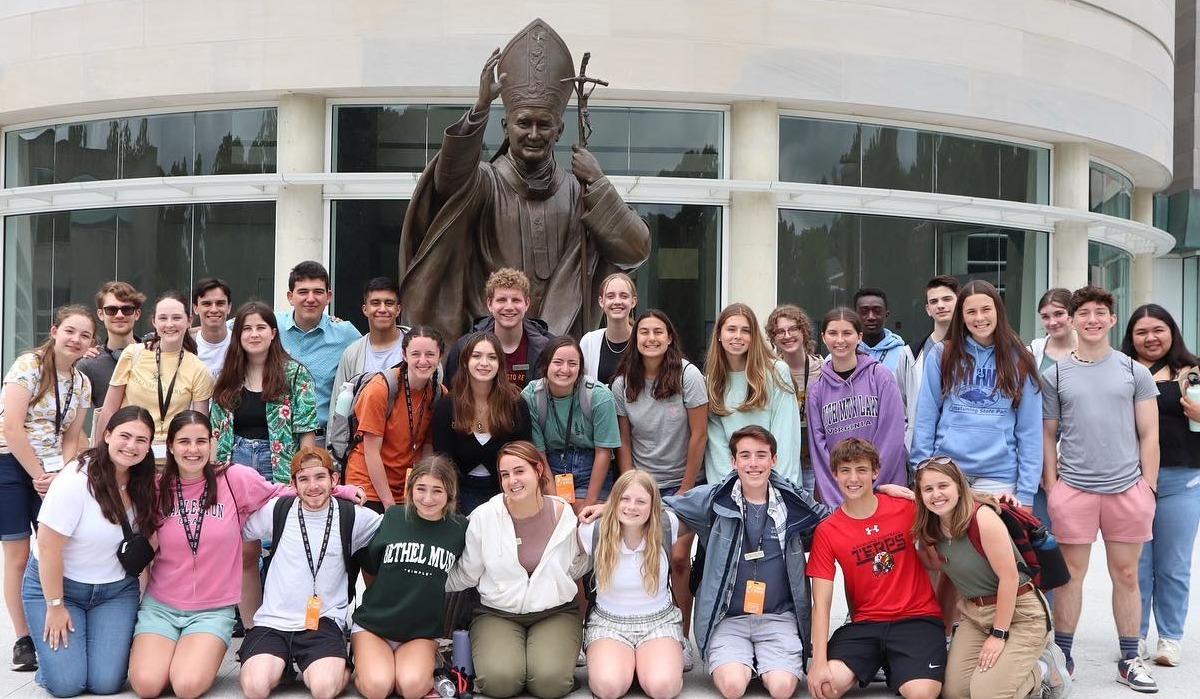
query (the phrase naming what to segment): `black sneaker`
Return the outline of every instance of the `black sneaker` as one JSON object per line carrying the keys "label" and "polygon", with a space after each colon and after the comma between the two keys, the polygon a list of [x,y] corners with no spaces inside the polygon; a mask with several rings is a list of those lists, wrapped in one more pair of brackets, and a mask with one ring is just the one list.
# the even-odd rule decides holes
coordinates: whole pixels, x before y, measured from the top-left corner
{"label": "black sneaker", "polygon": [[38,670],[38,662],[36,652],[31,637],[27,635],[16,640],[13,649],[13,657],[11,667],[12,670],[20,672],[28,672]]}

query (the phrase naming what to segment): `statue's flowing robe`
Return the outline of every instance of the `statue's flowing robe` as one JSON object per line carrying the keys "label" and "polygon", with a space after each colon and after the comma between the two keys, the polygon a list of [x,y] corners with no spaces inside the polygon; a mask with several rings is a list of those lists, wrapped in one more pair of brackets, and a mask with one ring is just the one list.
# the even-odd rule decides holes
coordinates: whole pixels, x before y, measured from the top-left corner
{"label": "statue's flowing robe", "polygon": [[[594,304],[603,278],[616,270],[631,271],[648,259],[650,244],[647,224],[627,205],[606,177],[592,183],[581,198],[582,182],[552,163],[546,187],[533,187],[507,152],[491,163],[479,162],[488,115],[469,113],[445,131],[442,148],[422,173],[406,214],[400,241],[399,264],[404,318],[409,325],[428,324],[440,329],[449,341],[467,330],[473,318],[487,314],[484,286],[489,273],[507,266],[523,270],[530,279],[532,300],[528,315],[544,319],[554,334],[572,333],[577,337],[594,327],[583,327],[580,311],[583,303]],[[581,249],[585,230],[587,242],[588,292],[585,299],[581,281]]]}

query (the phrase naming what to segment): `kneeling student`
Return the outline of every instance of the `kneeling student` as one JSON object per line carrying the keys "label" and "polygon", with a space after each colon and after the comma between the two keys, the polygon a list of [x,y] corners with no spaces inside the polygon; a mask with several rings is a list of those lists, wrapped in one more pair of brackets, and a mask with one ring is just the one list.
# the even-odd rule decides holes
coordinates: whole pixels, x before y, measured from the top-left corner
{"label": "kneeling student", "polygon": [[[869,441],[851,437],[838,444],[830,454],[830,466],[844,502],[816,528],[808,564],[813,593],[812,634],[813,653],[808,676],[809,693],[816,699],[838,699],[855,685],[870,682],[881,667],[887,668],[887,686],[907,699],[933,699],[940,694],[945,671],[946,653],[942,614],[927,573],[919,559],[911,536],[917,507],[914,502],[872,491],[880,470],[879,453]],[[835,563],[842,568],[852,621],[829,634]]]}
{"label": "kneeling student", "polygon": [[[274,550],[266,578],[263,601],[239,650],[241,689],[248,699],[264,699],[279,683],[283,673],[296,663],[314,699],[329,699],[342,693],[349,680],[345,634],[346,618],[350,608],[352,583],[347,571],[349,557],[365,549],[380,525],[381,516],[366,508],[345,501],[335,502],[330,498],[337,479],[330,454],[322,447],[302,447],[291,461],[292,481],[298,495],[293,505],[276,498],[250,517],[242,530],[246,540],[274,539]],[[276,507],[286,507],[281,536],[274,533]],[[353,507],[352,516],[342,510]],[[348,523],[350,531],[341,530]]]}

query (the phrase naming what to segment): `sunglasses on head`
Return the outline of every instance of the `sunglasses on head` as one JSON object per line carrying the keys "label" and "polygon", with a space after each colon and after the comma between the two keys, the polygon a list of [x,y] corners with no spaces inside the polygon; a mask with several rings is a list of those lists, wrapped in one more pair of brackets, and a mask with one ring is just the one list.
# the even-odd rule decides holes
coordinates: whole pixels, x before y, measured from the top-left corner
{"label": "sunglasses on head", "polygon": [[114,305],[102,306],[102,310],[106,316],[113,317],[120,313],[125,316],[131,316],[139,310],[138,306],[130,305],[124,305],[118,306]]}
{"label": "sunglasses on head", "polygon": [[946,465],[953,464],[954,462],[951,456],[945,455],[935,455],[918,463],[915,468],[919,470],[931,464]]}

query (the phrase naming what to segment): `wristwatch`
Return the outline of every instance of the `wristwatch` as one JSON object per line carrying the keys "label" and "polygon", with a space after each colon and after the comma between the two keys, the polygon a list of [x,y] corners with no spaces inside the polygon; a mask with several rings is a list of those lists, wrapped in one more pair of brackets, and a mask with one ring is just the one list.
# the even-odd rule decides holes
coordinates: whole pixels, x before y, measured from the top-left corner
{"label": "wristwatch", "polygon": [[63,600],[60,596],[59,598],[55,598],[46,600],[47,605],[50,607],[57,607],[63,605]]}
{"label": "wristwatch", "polygon": [[995,628],[993,627],[991,631],[990,630],[990,635],[997,638],[1002,640],[1006,640],[1009,638],[1010,632],[1006,630]]}

